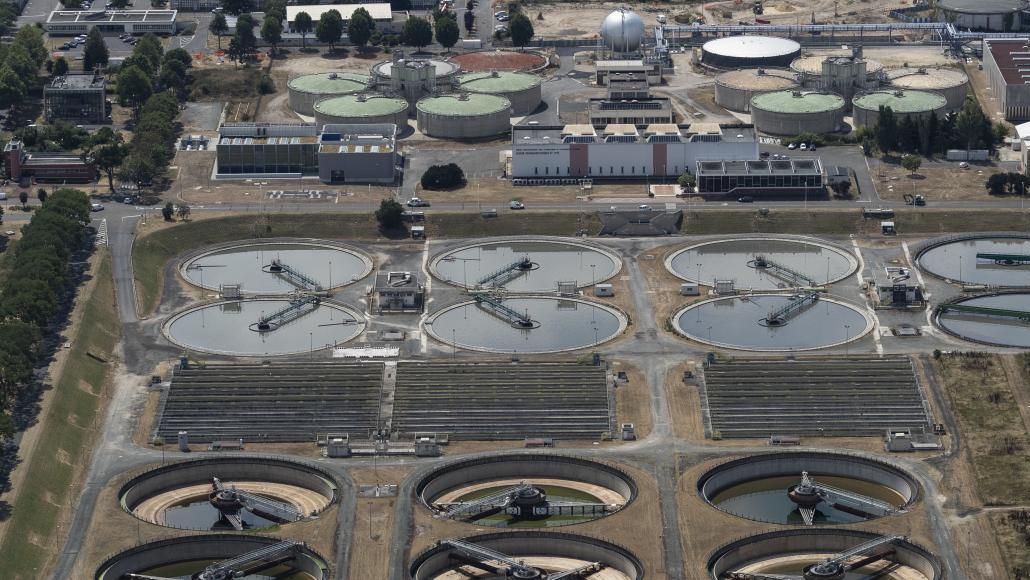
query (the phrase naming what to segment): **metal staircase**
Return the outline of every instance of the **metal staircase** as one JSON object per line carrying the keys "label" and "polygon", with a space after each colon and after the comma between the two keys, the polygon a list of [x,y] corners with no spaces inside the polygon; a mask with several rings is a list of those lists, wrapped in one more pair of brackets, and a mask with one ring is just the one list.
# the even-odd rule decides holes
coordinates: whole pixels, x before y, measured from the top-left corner
{"label": "metal staircase", "polygon": [[992,316],[1015,319],[1025,322],[1030,322],[1030,312],[1019,310],[984,307],[974,306],[959,304],[942,304],[938,306],[939,312],[943,313],[951,311]]}
{"label": "metal staircase", "polygon": [[820,285],[814,279],[802,273],[787,266],[769,259],[763,255],[756,255],[754,262],[756,268],[762,269],[766,270],[769,274],[790,283],[794,286],[807,286],[812,287]]}
{"label": "metal staircase", "polygon": [[323,290],[321,284],[309,276],[283,262],[279,258],[274,258],[268,267],[268,271],[278,275],[285,279],[292,284],[302,289],[315,292]]}
{"label": "metal staircase", "polygon": [[536,323],[526,314],[522,314],[509,307],[505,306],[499,298],[483,293],[478,293],[473,296],[475,300],[480,307],[497,317],[515,326],[523,328],[530,328],[534,327]]}
{"label": "metal staircase", "polygon": [[532,490],[533,486],[526,484],[520,484],[486,496],[465,502],[457,502],[448,504],[439,511],[440,515],[447,518],[452,518],[469,515],[477,515],[483,512],[505,507],[511,503],[522,491]]}
{"label": "metal staircase", "polygon": [[519,259],[502,267],[479,279],[476,284],[485,287],[490,286],[494,287],[501,286],[524,273],[532,269],[533,264],[527,254]]}
{"label": "metal staircase", "polygon": [[819,300],[819,293],[813,291],[793,296],[787,304],[769,313],[764,320],[768,326],[779,326],[784,324],[791,318],[795,316],[806,306]]}
{"label": "metal staircase", "polygon": [[308,314],[316,309],[320,301],[317,296],[309,295],[303,295],[292,298],[288,305],[268,315],[262,315],[258,320],[256,324],[256,329],[260,332],[274,331]]}
{"label": "metal staircase", "polygon": [[976,256],[977,259],[991,260],[1000,265],[1023,265],[1030,264],[1030,255],[1024,254],[1011,254],[989,253],[977,253]]}

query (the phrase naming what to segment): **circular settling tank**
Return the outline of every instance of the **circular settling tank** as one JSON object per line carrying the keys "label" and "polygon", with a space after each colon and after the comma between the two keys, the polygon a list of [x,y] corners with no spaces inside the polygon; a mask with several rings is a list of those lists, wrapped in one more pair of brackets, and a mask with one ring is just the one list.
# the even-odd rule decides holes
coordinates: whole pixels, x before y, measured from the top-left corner
{"label": "circular settling tank", "polygon": [[[766,533],[740,539],[716,550],[708,560],[709,577],[715,580],[730,577],[732,573],[782,575],[801,580],[862,580],[872,578],[883,580],[941,580],[942,572],[938,559],[924,548],[901,537],[894,538],[875,549],[846,559],[846,563],[855,567],[850,570],[831,574],[829,570],[814,571],[812,566],[824,563],[828,558],[864,544],[884,537],[878,534],[864,531],[826,528],[800,528]],[[874,558],[871,554],[883,554],[882,558]]]}
{"label": "circular settling tank", "polygon": [[[621,268],[621,261],[614,254],[594,246],[575,242],[555,241],[511,241],[507,242],[488,242],[470,245],[447,251],[434,258],[430,265],[432,274],[448,283],[469,288],[501,286],[510,292],[555,292],[558,282],[574,281],[579,288],[605,281],[616,275]],[[527,257],[532,266],[499,278],[488,278],[501,268],[519,261]]]}
{"label": "circular settling tank", "polygon": [[[698,481],[697,488],[701,498],[722,511],[748,519],[772,523],[799,525],[806,523],[801,510],[807,507],[812,509],[811,520],[814,525],[855,523],[891,514],[883,505],[902,510],[918,496],[918,486],[910,475],[886,463],[859,457],[829,453],[796,452],[792,453],[775,453],[747,457],[726,462],[705,472]],[[816,495],[808,493],[811,503],[805,500],[805,494],[797,491],[803,478],[806,473]],[[854,495],[839,494],[838,489]]]}
{"label": "circular settling tank", "polygon": [[763,238],[741,238],[708,242],[687,247],[672,254],[666,260],[666,268],[675,275],[685,280],[712,285],[714,280],[734,280],[737,289],[771,290],[801,286],[819,286],[838,281],[850,275],[858,266],[857,259],[847,251],[818,241]]}
{"label": "circular settling tank", "polygon": [[[528,569],[519,578],[543,579],[548,575],[577,569],[596,563],[600,564],[600,570],[589,575],[590,580],[642,580],[645,574],[643,566],[636,556],[620,546],[595,538],[551,531],[516,531],[510,532],[478,535],[459,539],[464,542],[509,556],[524,565]],[[505,577],[465,563],[451,544],[443,542],[416,556],[413,560],[409,572],[411,580],[448,580],[493,579]]]}
{"label": "circular settling tank", "polygon": [[[327,289],[346,285],[361,279],[370,273],[373,264],[369,258],[356,250],[333,245],[310,242],[256,243],[245,243],[208,251],[187,259],[180,266],[180,271],[190,284],[217,291],[224,284],[240,284],[242,292],[249,295],[262,294],[285,294],[297,290],[301,285],[289,272],[299,272]],[[285,266],[285,270],[272,268],[274,260]]]}
{"label": "circular settling tank", "polygon": [[268,356],[303,353],[326,348],[350,340],[362,332],[365,326],[365,319],[356,311],[341,304],[324,300],[300,307],[299,316],[283,323],[273,322],[269,330],[258,330],[259,321],[296,304],[288,299],[255,299],[236,301],[224,301],[193,307],[174,315],[166,322],[163,331],[168,339],[182,348],[195,351],[238,356]]}
{"label": "circular settling tank", "polygon": [[1025,262],[1018,257],[1030,255],[1030,238],[1010,236],[994,236],[990,237],[976,237],[938,243],[932,243],[917,256],[918,265],[926,271],[936,276],[959,283],[988,285],[999,287],[1030,287],[1030,259]]}
{"label": "circular settling tank", "polygon": [[[817,349],[840,345],[857,339],[872,329],[872,319],[857,307],[826,296],[802,299],[803,295],[777,294],[762,294],[711,299],[688,306],[673,316],[674,328],[689,339],[719,347],[745,350],[779,352]],[[798,304],[795,310],[778,318],[772,315],[783,310],[792,304]]]}
{"label": "circular settling tank", "polygon": [[465,349],[505,353],[541,353],[566,351],[589,347],[608,341],[622,332],[629,322],[626,316],[613,308],[586,300],[539,296],[506,298],[499,302],[504,308],[500,309],[488,302],[469,301],[448,307],[432,315],[425,323],[426,330],[439,341]]}
{"label": "circular settling tank", "polygon": [[[637,488],[632,479],[623,471],[605,464],[565,456],[517,454],[485,457],[455,462],[435,470],[419,482],[416,491],[421,503],[439,516],[483,526],[515,528],[536,528],[568,525],[594,520],[619,511],[635,499]],[[510,500],[519,510],[497,510],[498,506]],[[480,507],[468,504],[477,500],[490,502]]]}
{"label": "circular settling tank", "polygon": [[[320,513],[338,499],[338,486],[333,477],[319,468],[301,463],[271,458],[227,457],[180,462],[153,469],[131,479],[119,490],[119,500],[123,509],[145,522],[176,528],[205,531],[234,529],[232,517],[237,516],[245,530],[293,523]],[[227,502],[227,496],[239,501]]]}
{"label": "circular settling tank", "polygon": [[1030,313],[1030,293],[1003,293],[964,299],[954,303],[956,306],[995,309],[990,311],[969,311],[949,310],[947,305],[941,305],[935,316],[936,323],[946,331],[958,337],[976,342],[1000,346],[1030,348],[1030,320],[1019,317],[1025,313]]}
{"label": "circular settling tank", "polygon": [[[95,580],[119,580],[133,574],[169,578],[192,578],[211,564],[281,544],[282,539],[263,536],[227,534],[210,534],[174,538],[142,544],[111,557],[99,566],[94,576]],[[332,576],[326,559],[303,543],[274,554],[285,561],[245,577],[251,579],[327,580]]]}

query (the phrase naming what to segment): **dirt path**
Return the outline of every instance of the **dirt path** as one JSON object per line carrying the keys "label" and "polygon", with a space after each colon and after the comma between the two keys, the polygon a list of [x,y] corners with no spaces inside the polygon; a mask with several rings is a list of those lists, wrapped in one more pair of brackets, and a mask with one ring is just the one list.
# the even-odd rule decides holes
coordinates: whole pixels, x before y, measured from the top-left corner
{"label": "dirt path", "polygon": [[1006,374],[1027,433],[1030,433],[1030,387],[1027,383],[1017,355],[1000,355]]}

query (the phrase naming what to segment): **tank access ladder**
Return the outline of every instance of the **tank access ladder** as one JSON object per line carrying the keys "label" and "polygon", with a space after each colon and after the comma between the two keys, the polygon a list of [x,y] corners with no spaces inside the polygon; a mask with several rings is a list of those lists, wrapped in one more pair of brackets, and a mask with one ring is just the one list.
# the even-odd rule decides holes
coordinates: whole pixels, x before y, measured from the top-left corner
{"label": "tank access ladder", "polygon": [[499,298],[486,294],[478,293],[474,295],[476,303],[488,312],[501,319],[517,327],[526,328],[532,328],[536,323],[526,314],[522,314],[509,307],[505,306]]}
{"label": "tank access ladder", "polygon": [[316,309],[320,301],[317,296],[309,295],[304,295],[291,299],[290,304],[268,315],[262,315],[258,320],[256,324],[256,329],[260,332],[274,331],[308,314]]}
{"label": "tank access ladder", "polygon": [[1030,322],[1030,311],[973,306],[960,304],[942,304],[937,307],[941,313],[950,311],[984,315],[1016,319],[1025,322]]}
{"label": "tank access ladder", "polygon": [[787,304],[775,310],[770,312],[764,320],[768,325],[775,326],[781,325],[794,316],[795,316],[807,305],[811,302],[813,303],[819,300],[819,292],[810,291],[803,294],[793,296]]}
{"label": "tank access ladder", "polygon": [[212,564],[195,576],[195,580],[228,580],[256,573],[294,558],[301,543],[289,540],[285,540],[276,544],[248,552],[232,558]]}
{"label": "tank access ladder", "polygon": [[480,286],[501,286],[522,274],[531,270],[533,265],[528,255],[523,255],[520,259],[508,264],[497,270],[479,279],[476,283]]}
{"label": "tank access ladder", "polygon": [[532,490],[533,486],[526,484],[520,484],[495,493],[469,501],[441,504],[439,515],[446,518],[454,518],[459,516],[474,515],[494,509],[507,507],[517,497],[520,492]]}
{"label": "tank access ladder", "polygon": [[267,268],[269,272],[280,276],[299,288],[313,292],[317,292],[323,289],[320,283],[309,276],[290,266],[282,261],[278,258],[274,258]]}
{"label": "tank access ladder", "polygon": [[1000,265],[1023,265],[1030,264],[1030,255],[1024,254],[1011,254],[989,253],[977,253],[976,256],[977,259],[991,260]]}
{"label": "tank access ladder", "polygon": [[[769,259],[763,255],[760,254],[755,256],[754,263],[756,268],[764,269],[771,275],[791,283],[795,286],[800,286],[805,285],[809,287],[820,286],[814,279],[802,273],[787,266]],[[806,282],[802,285],[800,282]]]}

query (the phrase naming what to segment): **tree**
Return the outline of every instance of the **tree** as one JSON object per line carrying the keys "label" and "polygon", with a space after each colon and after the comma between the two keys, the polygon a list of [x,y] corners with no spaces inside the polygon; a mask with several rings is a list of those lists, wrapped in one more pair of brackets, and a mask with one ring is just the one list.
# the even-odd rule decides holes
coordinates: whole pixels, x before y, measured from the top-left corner
{"label": "tree", "polygon": [[39,200],[41,205],[46,203],[47,198],[48,194],[45,188],[39,188],[37,191],[37,197]]}
{"label": "tree", "polygon": [[467,10],[464,14],[464,26],[467,34],[472,32],[471,31],[474,26],[475,16],[473,11]]}
{"label": "tree", "polygon": [[509,28],[512,42],[515,46],[522,47],[526,46],[533,37],[535,33],[532,23],[523,13],[516,13],[510,20]]}
{"label": "tree", "polygon": [[192,65],[192,58],[189,52],[182,48],[176,48],[164,54],[162,61],[162,66],[171,62],[177,62],[182,64],[184,68],[190,68]]}
{"label": "tree", "polygon": [[420,49],[432,43],[432,30],[428,21],[422,18],[416,17],[412,17],[407,20],[404,26],[402,34],[402,40],[403,44],[416,47]]}
{"label": "tree", "polygon": [[277,46],[282,40],[282,26],[279,20],[273,16],[265,16],[261,30],[261,36],[263,40],[271,46],[271,53],[275,55]]}
{"label": "tree", "polygon": [[985,188],[992,194],[996,195],[1004,193],[1007,185],[1008,185],[1008,176],[1004,173],[994,173],[985,181]]}
{"label": "tree", "polygon": [[221,37],[228,32],[229,28],[224,15],[220,12],[214,15],[209,25],[209,30],[217,36],[218,40],[218,49],[221,50]]}
{"label": "tree", "polygon": [[902,166],[911,174],[916,174],[922,163],[922,157],[916,154],[910,154],[903,157],[901,161]]}
{"label": "tree", "polygon": [[92,163],[97,169],[106,175],[109,183],[109,189],[114,192],[113,180],[116,171],[128,155],[128,149],[121,134],[108,127],[103,127],[88,138],[83,146],[82,159],[88,163]]}
{"label": "tree", "polygon": [[316,36],[319,41],[330,46],[330,52],[335,52],[335,45],[342,38],[343,30],[343,23],[341,15],[337,10],[333,9],[323,13],[320,18],[316,27]]}
{"label": "tree", "polygon": [[222,6],[225,11],[226,12],[232,15],[239,15],[252,10],[252,4],[251,0],[222,0]]}
{"label": "tree", "polygon": [[37,69],[49,58],[50,54],[44,43],[42,29],[35,26],[25,25],[20,28],[16,34],[13,43],[25,49],[35,64]]}
{"label": "tree", "polygon": [[171,202],[167,202],[162,209],[162,216],[165,221],[172,221],[175,210],[174,206]]}
{"label": "tree", "polygon": [[255,23],[250,13],[245,13],[240,15],[237,21],[237,29],[234,39],[237,43],[239,62],[248,59],[254,52],[257,44],[254,32]]}
{"label": "tree", "polygon": [[109,53],[103,35],[98,27],[91,28],[86,40],[83,58],[83,69],[86,71],[92,71],[99,67],[101,68],[107,65],[109,61]]}
{"label": "tree", "polygon": [[937,151],[939,146],[938,142],[940,130],[939,127],[940,121],[936,112],[932,112],[925,125],[925,134],[923,138],[923,154],[928,157],[934,155]]}
{"label": "tree", "polygon": [[401,227],[403,220],[403,216],[404,208],[399,202],[393,199],[383,199],[379,208],[375,213],[375,217],[379,225],[382,230],[392,230]]}
{"label": "tree", "polygon": [[678,179],[677,182],[681,189],[687,192],[692,192],[696,184],[696,180],[695,176],[688,172],[684,172]]}
{"label": "tree", "polygon": [[157,74],[162,61],[164,50],[160,40],[152,33],[148,33],[143,36],[135,47],[132,53],[146,58],[150,65],[151,74]]}
{"label": "tree", "polygon": [[27,89],[22,79],[7,63],[0,67],[0,107],[16,107],[22,104],[25,100],[27,96]]}
{"label": "tree", "polygon": [[355,45],[359,47],[364,47],[370,39],[375,27],[374,21],[365,8],[358,8],[353,12],[348,23],[347,33],[350,41]]}
{"label": "tree", "polygon": [[176,211],[178,218],[184,221],[188,220],[190,216],[190,211],[191,211],[189,206],[184,204],[180,204],[176,209]]}
{"label": "tree", "polygon": [[311,16],[306,12],[303,11],[296,14],[292,29],[295,32],[302,34],[302,50],[306,49],[306,36],[313,30],[313,22]]}
{"label": "tree", "polygon": [[967,99],[964,104],[962,109],[955,118],[955,130],[957,139],[966,150],[973,149],[982,134],[985,121],[989,123],[986,119],[982,111],[973,99]]}
{"label": "tree", "polygon": [[136,185],[138,190],[142,191],[143,186],[150,183],[158,176],[158,171],[164,169],[158,167],[154,162],[154,160],[144,152],[133,150],[125,159],[121,166],[119,173],[120,178]]}
{"label": "tree", "polygon": [[230,40],[227,50],[227,55],[231,61],[235,63],[238,69],[238,64],[242,62],[244,58],[244,54],[236,37],[235,37]]}
{"label": "tree", "polygon": [[23,190],[19,193],[19,199],[23,207],[23,209],[27,206],[28,198],[29,200],[29,195],[27,191]]}
{"label": "tree", "polygon": [[919,127],[912,116],[905,116],[902,120],[898,127],[898,145],[900,150],[907,153],[914,153],[919,151],[920,147],[920,140]]}
{"label": "tree", "polygon": [[53,68],[53,72],[54,76],[62,76],[68,73],[69,67],[67,60],[63,57],[59,57],[54,61]]}
{"label": "tree", "polygon": [[286,0],[266,0],[263,5],[263,9],[266,17],[271,16],[278,20],[281,23],[286,21]]}
{"label": "tree", "polygon": [[898,135],[897,121],[893,111],[890,106],[880,106],[878,113],[878,121],[876,127],[876,137],[877,145],[883,155],[886,155],[897,147]]}
{"label": "tree", "polygon": [[435,21],[435,34],[437,42],[446,49],[452,48],[457,42],[460,36],[460,31],[454,19],[450,18],[442,18]]}
{"label": "tree", "polygon": [[137,114],[140,108],[153,92],[153,86],[150,77],[136,66],[130,66],[120,70],[118,75],[117,88],[119,98],[123,105],[129,106],[133,108]]}
{"label": "tree", "polygon": [[452,189],[464,185],[466,180],[462,169],[455,162],[442,165],[434,165],[429,167],[422,176],[420,181],[423,188],[429,190],[439,190]]}

